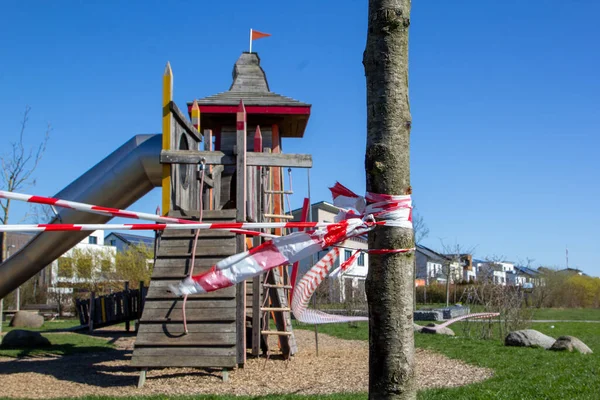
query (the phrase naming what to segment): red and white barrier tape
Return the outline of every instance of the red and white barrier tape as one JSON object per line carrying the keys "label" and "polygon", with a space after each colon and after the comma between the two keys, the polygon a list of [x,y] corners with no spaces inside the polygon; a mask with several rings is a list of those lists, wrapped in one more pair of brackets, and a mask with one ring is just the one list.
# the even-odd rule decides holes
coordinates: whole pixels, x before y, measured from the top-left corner
{"label": "red and white barrier tape", "polygon": [[[48,197],[30,195],[13,192],[0,191],[0,198],[20,201],[38,204],[42,204],[71,209],[84,212],[110,216],[153,221],[157,222],[193,225],[194,221],[178,218],[162,216],[154,214],[145,213],[100,206]],[[41,224],[39,225],[23,225],[18,229],[9,229],[5,231],[33,231],[56,230],[85,230],[108,229],[105,224],[103,227],[94,229],[77,229],[76,227],[85,225],[51,224],[57,226],[57,229],[33,229],[34,226],[40,228],[47,225]],[[251,235],[259,235],[269,237],[276,237],[275,235],[265,234],[255,231],[231,228],[231,231],[242,234]],[[135,228],[126,228],[129,224],[123,225],[113,225],[121,227],[114,230],[120,230],[137,229]],[[58,225],[65,227],[65,229],[58,229]],[[73,227],[72,229],[66,229],[67,225]],[[132,224],[138,226],[144,226],[144,224]],[[147,225],[151,227],[157,225]],[[143,230],[148,228],[139,228]],[[101,225],[93,225],[95,227]],[[18,228],[18,225],[13,226]]]}
{"label": "red and white barrier tape", "polygon": [[[335,315],[325,313],[321,311],[308,309],[310,299],[318,287],[327,276],[332,268],[336,260],[339,256],[339,247],[334,247],[316,264],[308,271],[298,283],[295,288],[291,308],[294,315],[297,320],[304,323],[315,324],[335,323],[357,321],[367,321],[369,317],[358,317]],[[344,263],[346,267],[352,263],[352,257]],[[341,269],[345,269],[344,264]],[[355,255],[359,254],[356,251]]]}
{"label": "red and white barrier tape", "polygon": [[294,228],[322,228],[339,226],[339,223],[293,222],[251,223],[197,223],[188,223],[164,224],[160,223],[152,224],[48,224],[0,225],[0,232],[30,232],[53,231],[70,231],[121,230],[166,230],[170,229],[181,230],[193,230],[197,229],[210,230],[225,230],[248,235],[256,235],[261,232],[251,231],[255,229]]}
{"label": "red and white barrier tape", "polygon": [[309,232],[295,232],[289,235],[275,238],[243,253],[237,254],[220,261],[208,271],[182,281],[177,285],[171,286],[171,291],[178,295],[210,292],[234,285],[245,280],[261,274],[275,267],[294,263],[310,256],[320,251],[343,241],[350,237],[363,234],[373,227],[358,219],[351,219],[335,225],[330,225],[326,229]]}

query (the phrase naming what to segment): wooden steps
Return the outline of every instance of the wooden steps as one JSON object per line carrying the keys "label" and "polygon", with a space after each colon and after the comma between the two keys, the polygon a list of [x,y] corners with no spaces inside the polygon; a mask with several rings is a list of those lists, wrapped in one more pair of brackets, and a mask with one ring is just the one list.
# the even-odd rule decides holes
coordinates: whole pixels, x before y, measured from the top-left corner
{"label": "wooden steps", "polygon": [[[169,290],[169,286],[175,284],[188,275],[191,267],[191,253],[195,232],[191,230],[166,230],[161,237],[155,264],[140,323],[132,359],[132,366],[141,368],[160,367],[207,367],[232,368],[237,365],[236,352],[236,287],[231,287],[201,295],[192,295],[188,297],[186,308],[188,333],[184,333],[183,320],[183,298],[175,297]],[[220,260],[236,253],[236,236],[230,232],[202,230],[199,235],[194,266],[194,274],[207,270]],[[203,222],[230,222],[235,220],[235,210],[203,211]],[[169,215],[180,217],[187,217],[178,211]]]}

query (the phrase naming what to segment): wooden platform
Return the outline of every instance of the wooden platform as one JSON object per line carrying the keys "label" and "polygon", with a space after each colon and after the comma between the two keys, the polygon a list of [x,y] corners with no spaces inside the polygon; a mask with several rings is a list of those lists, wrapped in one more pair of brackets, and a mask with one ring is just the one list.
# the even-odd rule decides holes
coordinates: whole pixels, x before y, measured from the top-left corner
{"label": "wooden platform", "polygon": [[[168,291],[168,287],[187,276],[191,265],[191,252],[195,233],[190,230],[168,230],[163,233],[157,253],[157,258],[142,315],[132,358],[132,366],[141,368],[156,367],[213,367],[232,368],[237,365],[236,358],[236,288],[232,287],[201,295],[189,295],[186,307],[188,334],[184,333],[182,310],[183,299],[176,297]],[[222,259],[236,253],[236,236],[230,232],[202,230],[196,247],[195,274],[209,268]],[[203,222],[235,221],[236,210],[204,211]]]}

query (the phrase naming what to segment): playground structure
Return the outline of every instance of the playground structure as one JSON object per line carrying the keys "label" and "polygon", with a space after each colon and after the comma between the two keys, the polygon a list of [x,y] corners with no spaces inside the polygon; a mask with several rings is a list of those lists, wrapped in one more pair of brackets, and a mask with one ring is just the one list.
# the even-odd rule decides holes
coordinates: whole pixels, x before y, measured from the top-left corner
{"label": "playground structure", "polygon": [[[310,105],[271,92],[257,53],[243,53],[234,65],[232,85],[228,91],[189,103],[187,108],[193,122],[188,122],[172,100],[172,73],[169,65],[165,71],[163,101],[163,143],[161,155],[163,200],[162,207],[168,216],[206,222],[252,222],[289,220],[292,216],[284,214],[284,196],[292,192],[284,189],[282,167],[311,168],[313,159],[308,155],[281,154],[281,137],[302,137],[310,112]],[[184,300],[169,291],[168,287],[190,275],[193,262],[195,273],[201,273],[214,265],[221,259],[244,251],[261,243],[262,238],[229,232],[201,231],[196,239],[193,230],[164,231],[160,237],[155,264],[132,358],[132,365],[142,369],[140,385],[144,383],[145,369],[153,367],[219,367],[226,370],[245,364],[248,347],[253,356],[259,356],[260,350],[268,351],[266,336],[277,335],[282,353],[287,358],[297,351],[292,330],[287,290],[291,287],[286,268],[278,269],[235,286],[200,295],[192,295]],[[277,329],[270,331],[268,321],[272,314]],[[281,229],[266,233],[282,234]],[[202,142],[204,151],[198,150]]]}
{"label": "playground structure", "polygon": [[[282,137],[302,138],[310,113],[310,105],[271,92],[257,53],[243,53],[234,66],[233,82],[229,90],[188,104],[189,121],[172,100],[172,72],[168,64],[163,80],[163,134],[136,136],[56,195],[57,198],[109,207],[126,208],[156,186],[162,186],[162,209],[164,215],[190,220],[239,222],[286,221],[293,217],[284,213],[284,199],[293,191],[285,189],[283,168],[311,168],[311,155],[282,154]],[[202,272],[221,259],[260,244],[265,239],[221,231],[198,232],[196,239],[192,229],[163,232],[156,253],[156,260],[141,317],[132,363],[142,370],[140,385],[144,382],[146,369],[154,367],[219,367],[225,370],[245,364],[248,348],[253,356],[259,356],[261,349],[268,354],[267,336],[277,336],[283,356],[287,359],[297,351],[291,325],[289,301],[290,281],[287,268],[279,268],[237,286],[202,295],[194,295],[184,300],[167,291],[168,286],[189,275],[192,263],[196,272]],[[86,232],[42,232],[0,266],[0,298],[9,293],[85,237]],[[113,215],[91,215],[64,208],[50,224],[106,223]],[[283,229],[275,229],[265,234],[284,235]],[[273,317],[276,328],[271,331],[269,321]]]}

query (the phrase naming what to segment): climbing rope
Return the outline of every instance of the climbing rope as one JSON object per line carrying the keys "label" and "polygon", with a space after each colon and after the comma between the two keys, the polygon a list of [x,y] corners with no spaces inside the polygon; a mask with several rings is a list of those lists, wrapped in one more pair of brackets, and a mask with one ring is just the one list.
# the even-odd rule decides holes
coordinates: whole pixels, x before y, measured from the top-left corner
{"label": "climbing rope", "polygon": [[[201,223],[203,218],[203,191],[205,172],[205,159],[201,158],[200,171],[201,179],[199,196],[199,223]],[[192,250],[191,263],[190,270],[188,276],[190,280],[193,275],[194,267],[195,263],[196,249],[199,236],[200,229],[196,229]],[[187,336],[188,333],[186,311],[186,307],[188,296],[188,294],[185,294],[183,299],[182,312],[184,331]]]}

